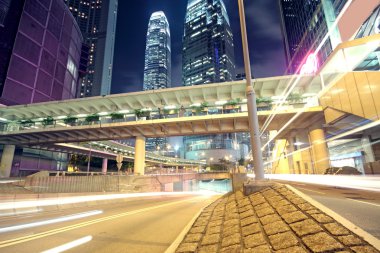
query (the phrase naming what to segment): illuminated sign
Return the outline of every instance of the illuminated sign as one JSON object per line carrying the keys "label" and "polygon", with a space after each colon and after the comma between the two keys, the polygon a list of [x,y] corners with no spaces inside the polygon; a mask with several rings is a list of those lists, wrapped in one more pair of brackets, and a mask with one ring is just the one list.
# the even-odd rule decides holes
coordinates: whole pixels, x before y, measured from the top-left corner
{"label": "illuminated sign", "polygon": [[302,67],[300,73],[301,74],[314,74],[317,72],[318,68],[318,60],[317,56],[313,53],[308,56],[306,61]]}

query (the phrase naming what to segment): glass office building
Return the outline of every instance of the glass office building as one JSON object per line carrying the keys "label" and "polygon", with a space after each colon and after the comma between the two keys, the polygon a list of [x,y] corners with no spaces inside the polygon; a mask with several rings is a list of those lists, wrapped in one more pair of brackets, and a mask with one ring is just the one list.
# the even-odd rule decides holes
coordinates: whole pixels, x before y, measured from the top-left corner
{"label": "glass office building", "polygon": [[233,36],[228,15],[223,0],[189,0],[185,20],[183,42],[183,65],[182,69],[183,79],[183,84],[186,86],[201,84],[231,81],[234,79],[235,73]]}
{"label": "glass office building", "polygon": [[[317,57],[320,65],[324,62],[333,50],[341,41],[338,28],[333,28],[332,25],[347,1],[347,0],[297,0],[279,0],[280,11],[286,59],[288,64],[287,73],[291,74],[300,72],[300,66],[306,61],[307,57],[315,51],[319,47],[321,48],[318,53]],[[330,32],[330,36],[324,41],[325,35]]]}
{"label": "glass office building", "polygon": [[47,0],[43,1],[33,0],[25,0],[21,1],[1,1],[2,11],[5,4],[8,8],[0,29],[0,103],[7,105],[25,104],[74,98],[76,93],[78,81],[78,71],[82,41],[82,36],[78,26],[69,10],[61,0]]}
{"label": "glass office building", "polygon": [[[233,36],[227,11],[223,0],[189,0],[185,20],[183,42],[183,64],[182,68],[183,84],[189,86],[203,84],[231,81],[235,78],[234,49]],[[239,135],[233,134],[223,134],[221,135],[195,136],[188,136],[184,137],[184,149],[185,157],[189,159],[201,160],[213,158],[211,163],[218,163],[220,159],[236,160],[240,159],[239,144]]]}
{"label": "glass office building", "polygon": [[144,71],[144,83],[143,90],[154,90],[158,89],[167,88],[171,86],[171,46],[170,31],[169,24],[166,17],[164,13],[160,11],[152,14],[149,21],[147,34],[146,41],[145,60]]}
{"label": "glass office building", "polygon": [[75,18],[83,35],[85,44],[89,49],[88,51],[84,50],[83,54],[88,56],[87,72],[82,79],[80,88],[78,92],[78,97],[89,97],[93,96],[106,95],[110,94],[112,77],[114,51],[116,27],[118,3],[118,0],[87,1],[88,0],[64,0]]}
{"label": "glass office building", "polygon": [[[167,88],[171,86],[171,46],[170,29],[168,21],[165,15],[161,10],[152,14],[149,21],[148,26],[146,41],[144,72],[144,77],[143,90],[153,90]],[[146,149],[148,150],[165,149],[166,138],[149,138],[146,143]]]}

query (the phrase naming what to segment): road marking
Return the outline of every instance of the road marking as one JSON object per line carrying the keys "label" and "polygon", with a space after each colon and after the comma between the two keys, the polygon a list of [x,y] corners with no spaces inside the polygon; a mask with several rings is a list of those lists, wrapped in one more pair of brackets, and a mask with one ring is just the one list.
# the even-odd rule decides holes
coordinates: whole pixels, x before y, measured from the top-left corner
{"label": "road marking", "polygon": [[303,190],[317,193],[325,195],[326,193],[318,191],[312,190],[305,188],[297,186],[295,187]]}
{"label": "road marking", "polygon": [[366,204],[375,206],[380,207],[380,205],[378,204],[376,204],[364,201],[356,200],[357,199],[345,198],[349,200],[358,202]]}
{"label": "road marking", "polygon": [[79,246],[88,242],[92,240],[92,236],[87,236],[76,240],[62,245],[42,252],[40,253],[60,253],[73,248]]}
{"label": "road marking", "polygon": [[160,208],[174,205],[195,200],[193,199],[204,198],[204,196],[201,196],[188,199],[160,205],[131,211],[126,212],[101,218],[80,223],[52,230],[31,235],[21,237],[4,241],[0,241],[0,248],[2,248],[22,243],[49,236],[65,232],[95,224],[102,222],[111,220],[127,216],[144,212]]}
{"label": "road marking", "polygon": [[35,222],[24,224],[7,227],[0,228],[0,233],[9,232],[24,229],[29,228],[46,225],[62,222],[69,221],[77,219],[79,219],[95,215],[103,213],[103,211],[99,210],[96,210],[92,211],[81,213],[70,215],[68,215],[61,217],[47,220]]}

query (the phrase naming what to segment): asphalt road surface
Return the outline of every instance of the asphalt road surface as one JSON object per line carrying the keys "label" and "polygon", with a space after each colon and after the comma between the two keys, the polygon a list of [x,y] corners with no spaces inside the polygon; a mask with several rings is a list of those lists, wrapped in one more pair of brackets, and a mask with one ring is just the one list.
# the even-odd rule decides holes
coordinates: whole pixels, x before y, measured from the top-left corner
{"label": "asphalt road surface", "polygon": [[[184,196],[177,196],[149,198],[142,200],[137,200],[115,204],[111,204],[77,208],[68,210],[47,212],[0,218],[0,252],[4,253],[9,252],[19,253],[26,252],[42,252],[49,253],[73,247],[65,252],[89,252],[93,253],[100,252],[112,252],[145,253],[164,252],[177,237],[184,228],[201,209],[216,199],[216,196],[202,196],[198,195]],[[33,225],[37,227],[28,227]]]}
{"label": "asphalt road surface", "polygon": [[285,181],[278,181],[281,182],[286,183],[294,187],[342,216],[353,223],[374,236],[380,239],[380,192],[362,190],[339,187],[317,185]]}

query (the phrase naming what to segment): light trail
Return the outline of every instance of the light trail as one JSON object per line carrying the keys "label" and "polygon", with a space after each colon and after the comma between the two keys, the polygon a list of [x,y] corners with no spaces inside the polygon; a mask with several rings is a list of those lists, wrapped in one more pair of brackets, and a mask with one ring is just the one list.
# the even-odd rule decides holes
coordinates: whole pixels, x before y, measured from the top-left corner
{"label": "light trail", "polygon": [[58,253],[63,252],[68,250],[86,243],[92,240],[92,236],[87,236],[82,238],[81,238],[77,240],[70,242],[54,248],[41,252],[42,253]]}
{"label": "light trail", "polygon": [[[291,83],[293,79],[291,79],[284,90],[284,92],[280,95],[284,97],[280,100],[280,103],[276,105],[275,110],[271,112],[271,114],[264,123],[263,128],[262,126],[261,132],[265,131],[267,127],[276,115],[279,110],[286,100],[286,99],[293,90],[298,83],[300,79],[303,75],[299,75],[296,80],[293,84],[289,84]],[[315,56],[320,51],[322,47],[335,29],[336,29],[338,23],[345,13],[351,4],[352,4],[353,0],[348,0],[344,6],[328,32],[324,37],[314,52]],[[299,73],[302,67],[302,65],[300,65],[295,73]],[[307,59],[308,55],[303,59],[303,62]]]}
{"label": "light trail", "polygon": [[77,219],[79,219],[96,215],[103,213],[103,211],[99,210],[96,210],[88,212],[65,216],[58,218],[42,221],[13,226],[0,228],[0,233],[10,232],[29,228],[47,225],[56,223],[69,221]]}
{"label": "light trail", "polygon": [[202,199],[206,196],[199,196],[188,199],[158,205],[131,211],[129,211],[92,220],[86,221],[68,226],[50,230],[48,231],[30,235],[20,237],[4,241],[0,241],[0,248],[3,248],[27,242],[38,239],[43,238],[57,234],[70,231],[81,228],[107,221],[113,220],[128,216],[145,212],[161,208],[180,204],[182,203],[191,202],[197,199]]}
{"label": "light trail", "polygon": [[[380,186],[379,182],[380,178],[379,176],[361,176],[339,175],[314,175],[292,174],[266,174],[264,178],[270,179],[304,183],[336,187],[349,188],[353,189],[380,192]],[[255,176],[250,175],[251,178]]]}
{"label": "light trail", "polygon": [[[118,194],[102,195],[93,195],[85,196],[69,197],[53,198],[41,200],[30,200],[10,202],[4,202],[0,204],[0,211],[3,210],[15,209],[19,208],[38,207],[56,205],[74,204],[77,203],[95,201],[109,200],[122,199],[132,198],[151,197],[174,196],[189,195],[196,195],[209,196],[211,192],[196,191],[198,192],[163,192],[141,193]],[[216,195],[219,193],[214,193],[212,194]]]}

